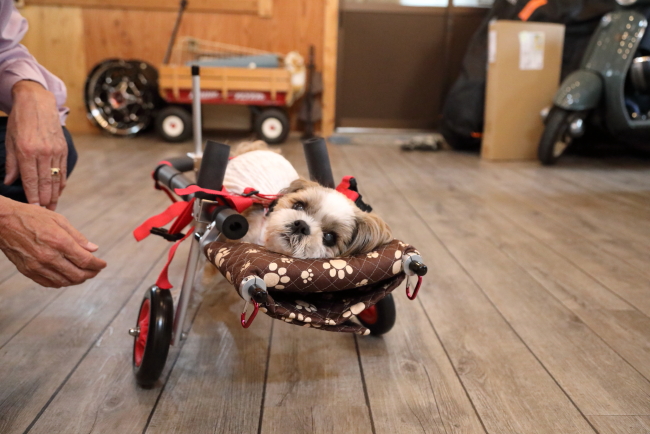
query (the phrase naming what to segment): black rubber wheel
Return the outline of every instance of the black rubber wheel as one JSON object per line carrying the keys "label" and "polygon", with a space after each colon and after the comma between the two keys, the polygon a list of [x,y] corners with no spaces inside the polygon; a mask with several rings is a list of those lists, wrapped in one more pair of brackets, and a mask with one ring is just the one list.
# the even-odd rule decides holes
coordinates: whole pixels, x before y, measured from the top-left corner
{"label": "black rubber wheel", "polygon": [[101,129],[113,135],[122,136],[129,136],[137,134],[145,129],[151,124],[155,111],[160,104],[161,99],[158,93],[157,72],[153,66],[141,61],[127,61],[120,59],[108,59],[96,65],[87,77],[84,94],[88,119]]}
{"label": "black rubber wheel", "polygon": [[560,108],[554,107],[550,112],[546,120],[546,124],[538,149],[538,158],[543,165],[552,165],[556,163],[559,157],[563,154],[567,147],[571,144],[572,138],[569,133],[570,117],[570,112]]}
{"label": "black rubber wheel", "polygon": [[386,333],[391,330],[395,323],[396,319],[396,309],[394,300],[391,293],[389,294],[373,306],[363,311],[357,315],[357,318],[361,324],[370,330],[371,334],[376,335],[381,335]]}
{"label": "black rubber wheel", "polygon": [[256,116],[254,124],[254,129],[259,138],[269,144],[280,144],[285,142],[290,132],[290,126],[287,114],[282,110],[275,108],[270,108],[268,109],[264,109],[260,114]]}
{"label": "black rubber wheel", "polygon": [[161,289],[154,285],[147,290],[141,304],[135,329],[129,332],[134,335],[133,358],[133,366],[137,384],[144,388],[152,388],[163,371],[171,342],[173,321],[173,301],[170,291]]}
{"label": "black rubber wheel", "polygon": [[164,141],[176,143],[186,141],[191,137],[193,132],[192,125],[192,115],[188,110],[180,106],[172,106],[164,107],[157,115],[155,124],[157,133]]}

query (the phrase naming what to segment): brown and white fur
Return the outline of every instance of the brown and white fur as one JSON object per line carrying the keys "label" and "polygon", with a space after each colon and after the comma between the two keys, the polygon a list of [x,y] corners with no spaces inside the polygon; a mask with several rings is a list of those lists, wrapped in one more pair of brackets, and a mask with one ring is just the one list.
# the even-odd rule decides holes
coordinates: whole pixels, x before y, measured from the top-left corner
{"label": "brown and white fur", "polygon": [[[333,189],[323,187],[314,182],[298,178],[280,192],[278,200],[268,209],[256,204],[243,213],[249,222],[249,231],[245,237],[238,241],[259,244],[272,251],[301,259],[345,257],[369,252],[393,239],[391,231],[387,224],[376,215],[363,212],[349,199],[341,193]],[[266,144],[245,144],[235,150],[236,155],[241,155],[242,151],[263,150]]]}

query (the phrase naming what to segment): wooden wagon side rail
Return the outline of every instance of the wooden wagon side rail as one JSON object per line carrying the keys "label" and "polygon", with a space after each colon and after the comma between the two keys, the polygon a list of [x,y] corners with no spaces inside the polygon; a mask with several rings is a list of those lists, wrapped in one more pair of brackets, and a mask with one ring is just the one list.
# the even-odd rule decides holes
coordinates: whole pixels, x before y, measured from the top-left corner
{"label": "wooden wagon side rail", "polygon": [[[291,75],[289,71],[279,68],[258,68],[254,69],[244,68],[212,67],[202,67],[201,72],[201,87],[203,91],[219,91],[225,95],[230,91],[255,91],[270,92],[271,98],[275,100],[279,93],[286,93],[286,101],[293,101],[293,89],[291,85]],[[191,67],[187,66],[161,66],[159,72],[159,82],[161,91],[171,89],[175,97],[179,97],[181,89],[191,89],[192,85]]]}

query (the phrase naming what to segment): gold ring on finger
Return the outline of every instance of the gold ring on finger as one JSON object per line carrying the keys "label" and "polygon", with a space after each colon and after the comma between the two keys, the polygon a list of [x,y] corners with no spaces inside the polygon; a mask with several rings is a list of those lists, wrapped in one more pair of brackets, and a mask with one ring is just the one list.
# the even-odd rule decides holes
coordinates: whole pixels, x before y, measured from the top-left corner
{"label": "gold ring on finger", "polygon": [[60,174],[60,168],[51,168],[51,174],[54,178],[54,176],[59,176]]}

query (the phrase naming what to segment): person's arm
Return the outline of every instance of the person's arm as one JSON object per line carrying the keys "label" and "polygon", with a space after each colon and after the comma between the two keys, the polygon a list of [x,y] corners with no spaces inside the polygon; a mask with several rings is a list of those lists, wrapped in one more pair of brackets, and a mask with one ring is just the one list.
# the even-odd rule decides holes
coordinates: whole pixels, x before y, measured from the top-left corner
{"label": "person's arm", "polygon": [[[66,98],[66,89],[61,81],[40,65],[20,42],[27,30],[27,22],[15,9],[12,2],[3,0],[0,4],[0,110],[9,113],[6,143],[6,171],[5,184],[11,184],[20,176],[29,203],[45,206],[52,210],[56,208],[58,198],[66,183],[67,146],[61,128],[68,110],[63,106]],[[52,176],[52,168],[59,169],[59,176]]]}
{"label": "person's arm", "polygon": [[0,248],[21,273],[43,286],[56,288],[78,284],[94,277],[106,266],[106,262],[96,257],[91,253],[97,251],[97,246],[90,242],[61,215],[42,208],[16,202],[0,196]]}

